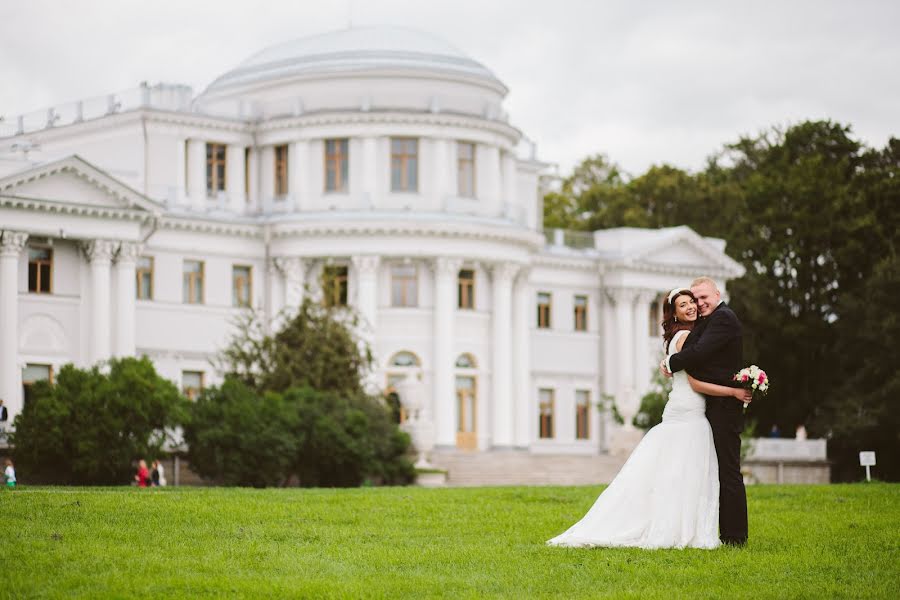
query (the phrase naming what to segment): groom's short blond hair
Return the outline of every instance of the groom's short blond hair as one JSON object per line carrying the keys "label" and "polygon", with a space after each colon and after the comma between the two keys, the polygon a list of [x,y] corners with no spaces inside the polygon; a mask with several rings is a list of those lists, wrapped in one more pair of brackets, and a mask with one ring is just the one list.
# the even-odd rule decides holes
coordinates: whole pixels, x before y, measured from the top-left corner
{"label": "groom's short blond hair", "polygon": [[699,285],[706,284],[711,285],[718,293],[719,289],[715,281],[711,277],[705,276],[701,276],[691,281],[690,287],[693,288]]}

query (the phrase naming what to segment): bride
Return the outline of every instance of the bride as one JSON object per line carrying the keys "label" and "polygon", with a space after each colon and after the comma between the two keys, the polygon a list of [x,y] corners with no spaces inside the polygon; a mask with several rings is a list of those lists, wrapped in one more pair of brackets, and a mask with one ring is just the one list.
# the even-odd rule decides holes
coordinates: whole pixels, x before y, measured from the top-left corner
{"label": "bride", "polygon": [[[583,518],[563,533],[547,542],[551,546],[585,547],[694,548],[712,549],[720,545],[718,531],[719,487],[718,466],[712,433],[705,415],[705,399],[700,395],[731,396],[746,402],[750,394],[744,390],[697,381],[682,371],[675,374],[661,423],[649,430],[616,477]],[[668,356],[679,351],[698,317],[696,299],[688,289],[676,288],[669,293],[664,308],[663,343]]]}

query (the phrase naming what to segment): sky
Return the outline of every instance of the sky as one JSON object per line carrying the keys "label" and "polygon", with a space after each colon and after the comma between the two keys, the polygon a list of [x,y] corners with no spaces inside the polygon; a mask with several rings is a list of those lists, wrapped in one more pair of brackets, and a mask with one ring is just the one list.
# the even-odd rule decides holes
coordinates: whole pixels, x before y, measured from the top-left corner
{"label": "sky", "polygon": [[56,0],[0,1],[0,114],[10,120],[20,113],[136,87],[141,81],[189,84],[198,94],[215,78],[268,45],[353,26],[394,25],[418,29],[440,36],[492,70],[511,89],[504,104],[512,123],[537,144],[539,159],[556,164],[563,175],[589,154],[603,153],[629,173],[636,176],[652,165],[666,163],[690,170],[702,169],[708,156],[739,137],[808,119],[830,119],[852,126],[853,134],[870,146],[881,147],[900,131],[900,2],[864,0],[697,1],[508,0],[258,0],[241,2],[216,0],[81,0],[70,2]]}

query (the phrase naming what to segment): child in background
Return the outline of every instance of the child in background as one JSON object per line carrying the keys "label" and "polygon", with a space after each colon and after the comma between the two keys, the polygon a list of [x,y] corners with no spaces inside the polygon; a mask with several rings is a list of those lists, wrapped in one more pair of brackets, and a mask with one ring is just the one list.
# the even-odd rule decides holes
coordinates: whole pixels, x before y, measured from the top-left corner
{"label": "child in background", "polygon": [[7,488],[16,488],[16,477],[15,472],[12,461],[10,459],[6,459],[5,464],[4,478],[6,483]]}

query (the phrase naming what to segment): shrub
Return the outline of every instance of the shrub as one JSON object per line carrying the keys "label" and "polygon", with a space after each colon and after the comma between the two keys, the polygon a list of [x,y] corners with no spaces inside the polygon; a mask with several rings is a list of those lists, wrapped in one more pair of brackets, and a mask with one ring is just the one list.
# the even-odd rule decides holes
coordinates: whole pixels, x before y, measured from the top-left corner
{"label": "shrub", "polygon": [[15,421],[15,430],[11,437],[17,467],[23,478],[36,482],[61,484],[109,485],[131,482],[134,460],[158,455],[165,441],[165,430],[176,426],[184,416],[185,400],[173,383],[158,375],[149,359],[122,358],[109,360],[107,374],[98,367],[79,369],[70,364],[62,368],[54,384],[36,382],[31,398]]}

